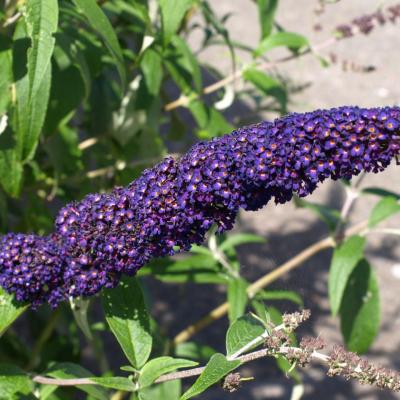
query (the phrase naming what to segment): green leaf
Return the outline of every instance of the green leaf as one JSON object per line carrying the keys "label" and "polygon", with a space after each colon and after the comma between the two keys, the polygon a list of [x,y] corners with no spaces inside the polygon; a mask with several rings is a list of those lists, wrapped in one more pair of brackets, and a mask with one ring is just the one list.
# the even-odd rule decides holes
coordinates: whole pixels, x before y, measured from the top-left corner
{"label": "green leaf", "polygon": [[287,96],[286,92],[280,83],[275,79],[261,71],[257,70],[254,68],[249,68],[244,71],[243,77],[246,81],[250,82],[262,93],[267,96],[271,96],[275,98],[279,103],[283,111],[285,111],[287,102]]}
{"label": "green leaf", "polygon": [[[23,176],[23,168],[22,164],[19,159],[18,155],[15,149],[8,149],[0,151],[0,181],[4,189],[10,196],[17,197],[19,194],[21,189]],[[1,136],[5,136],[7,132],[6,132]],[[2,138],[0,136],[0,143]]]}
{"label": "green leaf", "polygon": [[[8,106],[11,101],[11,86],[13,78],[12,69],[12,52],[8,49],[6,50],[1,50],[0,53],[0,117],[6,113]],[[0,37],[0,40],[4,39]]]}
{"label": "green leaf", "polygon": [[370,228],[374,227],[382,221],[388,218],[396,213],[400,212],[400,200],[392,196],[388,196],[380,200],[375,206],[371,212],[368,223],[368,225]]}
{"label": "green leaf", "polygon": [[340,213],[338,210],[328,207],[324,205],[315,203],[296,197],[295,198],[295,202],[296,206],[309,209],[313,212],[324,222],[325,222],[331,232],[333,232],[337,225],[340,220]]}
{"label": "green leaf", "polygon": [[184,94],[189,94],[194,90],[199,93],[202,89],[202,83],[201,70],[197,59],[188,45],[183,39],[178,36],[173,36],[170,46],[163,56],[163,61],[165,66],[172,78]]}
{"label": "green leaf", "polygon": [[163,34],[163,39],[165,45],[170,41],[171,37],[178,29],[186,12],[192,4],[194,0],[159,0],[159,4],[161,13],[161,17]]}
{"label": "green leaf", "polygon": [[275,15],[277,8],[278,4],[278,0],[257,0],[258,9],[258,13],[261,30],[261,39],[268,37],[271,33],[273,27]]}
{"label": "green leaf", "polygon": [[[16,82],[16,100],[17,104],[15,128],[16,134],[16,158],[24,162],[33,158],[44,122],[47,109],[51,83],[51,58],[53,53],[55,41],[53,36],[57,29],[58,21],[58,0],[50,0],[46,3],[39,0],[29,0],[27,4],[25,19],[18,24],[14,37],[14,58],[19,59],[20,63],[14,65],[14,71]],[[26,39],[30,39],[30,47],[27,48],[29,41],[22,42]]]}
{"label": "green leaf", "polygon": [[156,379],[162,375],[180,368],[189,368],[198,365],[198,363],[190,360],[180,359],[167,356],[163,356],[151,360],[147,363],[145,365],[140,372],[139,381],[138,381],[141,389],[152,384]]}
{"label": "green leaf", "polygon": [[41,385],[41,387],[39,389],[40,392],[39,395],[40,400],[46,400],[48,399],[53,400],[57,400],[57,396],[56,399],[53,395],[53,394],[58,388],[58,386],[54,385]]}
{"label": "green leaf", "polygon": [[255,313],[263,322],[268,323],[272,320],[270,316],[267,308],[263,302],[258,300],[254,297],[251,301],[251,306]]}
{"label": "green leaf", "polygon": [[42,82],[46,79],[45,74],[47,70],[50,70],[50,61],[53,53],[55,42],[54,35],[57,29],[58,23],[58,0],[28,0],[27,3],[25,19],[28,33],[31,40],[31,47],[28,51],[28,63],[29,89],[31,101],[36,98],[36,95],[42,86]]}
{"label": "green leaf", "polygon": [[256,296],[257,299],[264,300],[287,300],[299,305],[299,306],[303,306],[304,305],[302,297],[297,293],[293,291],[279,290],[263,290],[259,292],[258,292]]}
{"label": "green leaf", "polygon": [[32,398],[30,397],[24,397],[30,394],[33,390],[33,384],[31,380],[27,374],[22,370],[14,365],[6,364],[0,364],[0,398],[5,400],[6,399],[19,399]]}
{"label": "green leaf", "polygon": [[175,380],[174,381],[170,381],[155,385],[151,387],[147,387],[139,392],[139,400],[175,400],[179,399],[181,392],[181,380]]}
{"label": "green leaf", "polygon": [[386,197],[388,196],[393,197],[399,200],[400,200],[400,194],[396,193],[392,191],[386,190],[381,188],[373,187],[367,187],[369,188],[365,188],[360,192],[363,194],[368,194],[375,195],[381,197]]}
{"label": "green leaf", "polygon": [[[51,366],[51,368],[44,374],[54,378],[66,379],[81,378],[92,378],[93,374],[89,371],[79,365],[67,362],[63,363],[57,363]],[[103,400],[108,400],[109,398],[108,392],[102,388],[95,385],[77,385],[76,388],[80,389],[96,399]]]}
{"label": "green leaf", "polygon": [[121,80],[122,86],[125,87],[126,83],[126,74],[122,51],[118,41],[118,38],[110,22],[100,7],[95,0],[73,0],[76,5],[80,8],[81,12],[87,19],[92,28],[100,35],[114,60]]}
{"label": "green leaf", "polygon": [[195,244],[191,246],[190,252],[195,254],[199,254],[209,256],[214,256],[208,247],[196,245]]}
{"label": "green leaf", "polygon": [[29,307],[14,300],[14,296],[11,295],[4,291],[4,289],[0,287],[0,337],[14,321]]}
{"label": "green leaf", "polygon": [[128,378],[124,377],[90,377],[90,380],[94,382],[94,383],[103,387],[119,390],[127,392],[133,392],[137,389],[133,381]]}
{"label": "green leaf", "polygon": [[293,50],[298,50],[305,47],[309,46],[309,42],[307,38],[301,35],[295,33],[289,32],[279,32],[269,36],[262,40],[258,47],[254,52],[254,55],[257,57],[262,55],[266,53],[272,49],[278,47],[287,47]]}
{"label": "green leaf", "polygon": [[363,353],[368,350],[379,330],[380,320],[380,309],[379,288],[375,273],[366,259],[362,259],[353,271],[349,279],[343,296],[343,300],[340,309],[341,329],[347,348],[351,351],[358,353]]}
{"label": "green leaf", "polygon": [[358,236],[351,236],[339,246],[335,249],[330,267],[328,283],[329,297],[332,314],[335,315],[338,313],[342,300],[343,295],[349,278],[352,272],[358,263],[363,257],[364,248],[366,242],[365,238]]}
{"label": "green leaf", "polygon": [[232,125],[226,120],[224,116],[213,107],[209,107],[200,100],[196,99],[189,103],[189,108],[200,129],[197,133],[197,136],[201,139],[210,139],[216,136],[220,136],[229,132],[233,129]]}
{"label": "green leaf", "polygon": [[175,356],[181,357],[188,358],[201,361],[205,361],[209,360],[215,352],[217,351],[209,346],[205,345],[195,342],[185,342],[178,344],[175,348]]}
{"label": "green leaf", "polygon": [[264,333],[266,328],[258,319],[250,315],[245,315],[236,320],[229,328],[226,335],[226,346],[227,356],[230,356],[245,346],[245,345]]}
{"label": "green leaf", "polygon": [[163,74],[162,67],[162,60],[160,56],[156,51],[149,47],[144,53],[140,64],[144,77],[147,88],[149,92],[152,96],[156,96],[159,92]]}
{"label": "green leaf", "polygon": [[[14,39],[13,58],[20,61],[14,64],[14,73],[16,81],[15,87],[16,91],[16,108],[13,126],[15,133],[15,159],[24,162],[31,160],[34,155],[43,126],[46,114],[50,92],[51,80],[51,62],[50,64],[51,53],[45,55],[34,46],[42,47],[37,43],[35,38],[32,38],[32,47],[29,49],[29,40],[32,35],[38,35],[37,31],[42,25],[47,25],[44,21],[47,17],[48,7],[35,6],[26,16],[27,24],[25,25],[25,20],[20,20],[14,34]],[[37,65],[46,65],[46,70],[37,70]],[[52,19],[57,19],[57,13],[53,12],[49,18]],[[42,56],[48,58],[48,62],[44,62],[40,57]],[[36,11],[43,11],[44,15],[36,15]],[[57,1],[54,6],[53,0],[48,3],[57,8]],[[54,21],[48,25],[56,25],[56,21]],[[33,6],[37,1],[29,3]]]}
{"label": "green leaf", "polygon": [[224,252],[228,250],[231,250],[237,246],[244,244],[253,243],[265,243],[266,239],[263,237],[259,235],[251,234],[233,234],[228,236],[226,240],[225,240],[219,245],[219,249]]}
{"label": "green leaf", "polygon": [[139,368],[143,366],[147,360],[150,354],[152,346],[152,337],[150,331],[150,325],[149,316],[146,309],[141,288],[138,281],[134,278],[124,278],[117,288],[109,289],[103,291],[102,296],[103,307],[105,311],[107,321],[112,331],[129,361],[135,368]]}
{"label": "green leaf", "polygon": [[229,281],[227,295],[229,306],[228,314],[230,323],[232,323],[244,314],[248,300],[247,291],[246,291],[248,284],[243,278],[237,278]]}
{"label": "green leaf", "polygon": [[65,32],[62,32],[57,35],[57,46],[62,49],[65,57],[67,57],[70,63],[79,70],[82,80],[84,84],[85,92],[85,99],[87,100],[90,94],[92,81],[91,72],[83,49],[81,44],[75,39],[69,35]]}
{"label": "green leaf", "polygon": [[188,44],[184,39],[178,36],[174,36],[171,41],[172,46],[173,45],[175,54],[180,60],[179,64],[185,67],[190,72],[191,86],[195,89],[197,93],[202,93],[202,73],[198,58],[197,58]]}
{"label": "green leaf", "polygon": [[230,372],[238,367],[242,363],[238,360],[230,361],[229,362],[223,354],[217,353],[211,358],[205,368],[205,369],[192,386],[181,396],[180,400],[186,400],[195,396],[203,392],[208,388],[214,384],[218,382]]}
{"label": "green leaf", "polygon": [[71,298],[70,301],[71,308],[75,321],[88,340],[91,341],[93,340],[93,337],[88,320],[88,309],[90,304],[90,300],[86,298],[85,299],[81,298]]}
{"label": "green leaf", "polygon": [[217,262],[211,254],[196,254],[183,259],[173,260],[156,260],[150,264],[151,273],[157,278],[165,282],[174,282],[178,283],[185,282],[208,283],[227,283],[227,278],[221,273]]}

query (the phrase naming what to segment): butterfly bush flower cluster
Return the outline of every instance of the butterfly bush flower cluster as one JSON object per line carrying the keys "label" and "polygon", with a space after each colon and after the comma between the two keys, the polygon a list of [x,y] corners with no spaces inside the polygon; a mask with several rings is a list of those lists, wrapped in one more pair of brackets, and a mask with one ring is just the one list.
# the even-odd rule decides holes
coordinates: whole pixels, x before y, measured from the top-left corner
{"label": "butterfly bush flower cluster", "polygon": [[231,229],[239,209],[257,210],[273,198],[276,203],[285,203],[295,195],[306,196],[314,191],[319,183],[328,178],[337,179],[342,178],[349,179],[363,171],[376,173],[388,166],[393,158],[400,155],[400,107],[364,109],[355,106],[298,114],[294,113],[271,122],[264,122],[237,130],[228,135],[194,145],[181,159],[167,158],[154,167],[144,171],[142,175],[128,186],[116,188],[110,193],[88,195],[82,201],[70,203],[60,211],[55,221],[55,233],[45,238],[33,235],[7,234],[0,241],[0,285],[6,290],[15,294],[17,300],[30,302],[34,307],[46,302],[53,306],[70,297],[94,295],[104,287],[111,288],[118,284],[122,274],[133,275],[149,260],[187,250],[195,243],[200,244],[210,227],[216,223],[219,232]]}

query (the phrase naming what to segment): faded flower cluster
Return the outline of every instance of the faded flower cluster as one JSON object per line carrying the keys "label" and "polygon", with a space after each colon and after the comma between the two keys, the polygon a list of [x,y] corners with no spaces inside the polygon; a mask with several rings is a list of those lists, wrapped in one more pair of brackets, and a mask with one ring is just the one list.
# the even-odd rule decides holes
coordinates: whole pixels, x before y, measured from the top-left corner
{"label": "faded flower cluster", "polygon": [[17,300],[28,301],[35,307],[46,301],[53,306],[70,297],[94,295],[104,287],[113,287],[118,283],[122,274],[132,275],[152,258],[173,254],[190,248],[192,244],[202,242],[208,229],[215,223],[220,232],[231,229],[239,209],[257,210],[273,198],[277,204],[289,201],[293,195],[306,196],[315,190],[318,184],[328,178],[337,179],[342,178],[349,179],[362,171],[379,172],[389,165],[392,159],[400,155],[400,107],[365,109],[354,107],[343,107],[335,109],[288,115],[273,122],[264,122],[237,130],[228,135],[194,145],[181,159],[167,158],[153,168],[147,170],[127,187],[116,188],[110,193],[89,195],[79,202],[73,202],[62,209],[56,218],[55,233],[45,238],[33,235],[7,234],[0,241],[0,285],[7,291],[15,294]]}

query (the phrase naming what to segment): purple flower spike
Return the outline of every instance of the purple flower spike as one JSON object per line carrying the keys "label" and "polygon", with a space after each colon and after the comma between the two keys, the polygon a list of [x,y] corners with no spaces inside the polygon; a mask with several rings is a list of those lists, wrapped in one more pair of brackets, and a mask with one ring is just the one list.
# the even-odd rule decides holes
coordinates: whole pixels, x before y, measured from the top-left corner
{"label": "purple flower spike", "polygon": [[[47,285],[42,297],[37,295],[29,297],[29,292],[21,288],[29,279],[16,286],[10,278],[15,263],[6,268],[0,258],[0,283],[6,290],[18,293],[20,299],[56,303],[49,297],[54,289],[56,298],[94,295],[104,287],[114,287],[122,274],[132,275],[151,259],[190,249],[191,245],[201,243],[208,229],[215,223],[220,233],[232,228],[239,209],[257,210],[273,198],[277,204],[290,201],[294,194],[305,196],[313,192],[319,183],[328,178],[337,179],[342,178],[349,179],[363,171],[376,173],[386,168],[394,157],[400,155],[400,108],[362,109],[355,107],[343,107],[338,109],[322,110],[301,114],[292,114],[276,120],[242,128],[222,137],[196,144],[179,160],[167,158],[153,168],[147,170],[127,187],[114,189],[110,194],[90,195],[79,202],[71,203],[61,210],[56,220],[56,231],[60,261],[57,273],[59,287]],[[29,268],[41,269],[32,261]],[[39,251],[43,251],[43,244],[38,244]],[[7,239],[1,244],[4,250]]]}

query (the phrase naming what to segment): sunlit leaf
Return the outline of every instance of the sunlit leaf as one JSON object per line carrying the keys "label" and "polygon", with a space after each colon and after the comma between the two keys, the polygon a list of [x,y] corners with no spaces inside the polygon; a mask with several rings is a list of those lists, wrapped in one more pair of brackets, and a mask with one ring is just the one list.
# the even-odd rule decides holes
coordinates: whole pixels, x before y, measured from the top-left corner
{"label": "sunlit leaf", "polygon": [[276,11],[278,4],[278,0],[257,0],[258,10],[258,15],[260,23],[261,31],[261,39],[269,36],[272,30]]}
{"label": "sunlit leaf", "polygon": [[248,283],[242,278],[239,278],[230,280],[228,286],[227,295],[229,306],[228,314],[230,322],[233,323],[235,320],[243,315],[245,311],[248,299],[247,292]]}
{"label": "sunlit leaf", "polygon": [[339,310],[347,283],[354,269],[363,257],[364,249],[366,241],[365,238],[358,236],[351,236],[338,247],[335,249],[330,267],[328,284],[329,288],[329,297],[332,314],[336,315]]}
{"label": "sunlit leaf", "polygon": [[375,206],[371,212],[368,224],[370,228],[374,227],[382,221],[390,217],[395,214],[400,212],[400,200],[392,196],[388,196],[380,200]]}
{"label": "sunlit leaf", "polygon": [[24,371],[17,367],[13,365],[5,364],[0,364],[0,399],[31,399],[35,397],[28,396],[33,390],[33,383],[29,377]]}
{"label": "sunlit leaf", "polygon": [[226,240],[225,240],[219,245],[219,249],[224,252],[232,249],[239,245],[255,243],[265,243],[267,239],[259,235],[254,234],[250,234],[242,233],[240,234],[232,234],[228,236]]}
{"label": "sunlit leaf", "polygon": [[307,38],[303,36],[296,33],[288,32],[278,32],[263,39],[257,48],[254,52],[255,56],[260,56],[277,47],[287,47],[293,50],[298,50],[309,46],[309,42]]}
{"label": "sunlit leaf", "polygon": [[349,278],[347,284],[340,309],[341,329],[347,348],[351,351],[358,353],[363,353],[368,350],[379,330],[380,320],[380,303],[378,282],[374,271],[365,259],[359,262]]}
{"label": "sunlit leaf", "polygon": [[[20,52],[26,52],[18,62],[22,64],[15,64],[14,71],[17,80],[16,85],[17,114],[16,133],[16,144],[18,151],[18,156],[21,161],[26,161],[33,157],[43,125],[48,104],[51,82],[51,59],[54,48],[55,40],[53,36],[57,29],[58,21],[58,0],[51,0],[44,2],[40,0],[30,0],[27,4],[26,18],[18,24],[15,36],[15,44],[14,57],[19,57]],[[31,43],[25,42],[29,46],[24,45],[19,47],[18,40],[22,40],[29,39]],[[24,59],[27,54],[27,65],[24,67]]]}
{"label": "sunlit leaf", "polygon": [[147,360],[150,354],[152,346],[152,337],[150,331],[149,315],[146,309],[141,288],[138,282],[135,278],[127,278],[121,281],[117,288],[104,290],[102,294],[102,301],[107,321],[112,331],[119,343],[127,358],[135,368],[139,368],[143,366]]}
{"label": "sunlit leaf", "polygon": [[260,321],[260,320],[251,315],[244,315],[236,320],[229,328],[226,335],[226,348],[227,356],[231,356],[250,342],[264,333],[266,328]]}
{"label": "sunlit leaf", "polygon": [[224,355],[218,353],[214,354],[206,366],[205,369],[192,386],[181,396],[180,400],[186,400],[195,396],[203,392],[212,385],[216,383],[230,372],[235,369],[240,365],[240,361],[237,360],[233,361],[228,361]]}
{"label": "sunlit leaf", "polygon": [[176,32],[179,27],[186,12],[194,1],[192,0],[159,0],[161,15],[164,42],[166,45],[169,41],[172,35]]}

